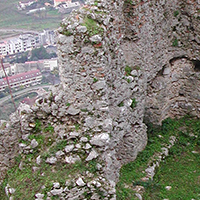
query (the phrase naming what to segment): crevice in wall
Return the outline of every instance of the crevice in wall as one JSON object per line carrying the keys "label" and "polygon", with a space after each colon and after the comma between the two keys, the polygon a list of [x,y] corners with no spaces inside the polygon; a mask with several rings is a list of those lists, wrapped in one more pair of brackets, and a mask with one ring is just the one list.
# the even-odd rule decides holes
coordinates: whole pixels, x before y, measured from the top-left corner
{"label": "crevice in wall", "polygon": [[194,66],[194,71],[196,72],[200,72],[200,60],[192,60],[192,62]]}

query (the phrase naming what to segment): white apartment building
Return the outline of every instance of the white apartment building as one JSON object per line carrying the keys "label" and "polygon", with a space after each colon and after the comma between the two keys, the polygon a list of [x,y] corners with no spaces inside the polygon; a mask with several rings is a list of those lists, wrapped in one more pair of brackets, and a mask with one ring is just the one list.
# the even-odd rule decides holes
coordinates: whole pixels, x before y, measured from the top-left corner
{"label": "white apartment building", "polygon": [[0,41],[0,55],[4,55],[3,56],[7,55],[11,55],[17,53],[28,51],[41,46],[42,45],[53,45],[56,43],[54,38],[55,34],[54,31],[50,30],[44,30],[43,32],[37,35],[31,34],[25,34],[21,35],[18,37],[12,38],[2,41]]}
{"label": "white apartment building", "polygon": [[57,69],[58,65],[57,58],[51,58],[53,59],[49,59],[43,60],[43,67],[45,71],[53,71],[56,67]]}
{"label": "white apartment building", "polygon": [[41,45],[54,45],[56,43],[55,40],[55,34],[53,30],[43,30],[42,34],[41,32],[39,36],[39,41]]}
{"label": "white apartment building", "polygon": [[39,40],[39,36],[37,35],[28,34],[24,34],[17,37],[8,39],[10,40],[0,42],[0,55],[9,55],[22,52],[28,51],[40,46],[41,45]]}
{"label": "white apartment building", "polygon": [[39,38],[40,37],[29,34],[22,34],[24,35],[20,35],[19,38],[21,40],[22,44],[22,49],[23,53],[25,51],[31,50],[39,46],[40,46],[39,39]]}
{"label": "white apartment building", "polygon": [[64,3],[71,3],[71,0],[54,0],[54,7],[57,7],[59,4]]}

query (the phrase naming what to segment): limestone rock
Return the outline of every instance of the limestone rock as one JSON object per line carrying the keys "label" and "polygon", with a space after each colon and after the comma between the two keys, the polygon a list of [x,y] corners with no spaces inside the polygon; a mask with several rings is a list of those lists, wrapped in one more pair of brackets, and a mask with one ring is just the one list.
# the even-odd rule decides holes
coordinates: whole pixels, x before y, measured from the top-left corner
{"label": "limestone rock", "polygon": [[98,157],[99,154],[93,149],[92,150],[89,154],[86,159],[86,161],[89,161],[94,159]]}
{"label": "limestone rock", "polygon": [[67,113],[71,115],[75,115],[79,114],[80,110],[81,109],[77,109],[72,106],[71,106],[67,109]]}
{"label": "limestone rock", "polygon": [[72,145],[67,145],[65,148],[65,152],[67,153],[71,152],[74,148],[74,147],[73,143]]}
{"label": "limestone rock", "polygon": [[31,146],[32,148],[36,148],[38,145],[38,143],[34,138],[31,142]]}
{"label": "limestone rock", "polygon": [[53,164],[55,164],[57,162],[57,158],[55,157],[51,157],[46,159],[46,163]]}
{"label": "limestone rock", "polygon": [[79,156],[78,155],[76,156],[72,157],[74,156],[66,156],[65,159],[66,163],[73,164],[77,161],[80,161],[81,160]]}
{"label": "limestone rock", "polygon": [[40,165],[42,160],[40,154],[36,159],[36,163],[39,165]]}
{"label": "limestone rock", "polygon": [[103,134],[95,135],[95,136],[91,138],[90,142],[92,145],[99,146],[104,146],[109,142],[110,138],[109,134],[107,133],[101,133]]}
{"label": "limestone rock", "polygon": [[35,197],[39,199],[43,199],[44,198],[44,194],[38,193],[34,195],[36,196]]}
{"label": "limestone rock", "polygon": [[77,185],[80,186],[85,186],[85,183],[81,177],[80,176],[76,182]]}
{"label": "limestone rock", "polygon": [[63,192],[63,188],[59,188],[61,189],[54,189],[49,192],[54,196],[59,195]]}

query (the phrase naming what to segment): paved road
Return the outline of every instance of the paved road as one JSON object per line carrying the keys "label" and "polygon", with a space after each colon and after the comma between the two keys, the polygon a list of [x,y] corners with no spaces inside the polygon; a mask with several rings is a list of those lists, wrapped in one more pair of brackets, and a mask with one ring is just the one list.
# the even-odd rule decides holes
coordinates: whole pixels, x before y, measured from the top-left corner
{"label": "paved road", "polygon": [[33,33],[37,34],[40,32],[32,30],[20,29],[15,29],[3,28],[5,29],[0,29],[0,32],[13,32],[26,33]]}
{"label": "paved road", "polygon": [[0,29],[0,41],[4,41],[5,39],[9,39],[17,36],[21,34],[29,34],[27,33],[34,34],[39,34],[39,32],[37,31],[32,30],[18,29]]}
{"label": "paved road", "polygon": [[[48,88],[52,85],[46,85],[44,86],[36,86],[24,89],[25,90],[21,90],[14,93],[13,94],[14,99],[15,99],[25,94],[31,93],[32,92],[36,92],[37,90],[37,94],[40,89]],[[9,94],[8,96],[1,98],[0,99],[0,106],[4,103],[9,100],[11,100],[11,98]]]}

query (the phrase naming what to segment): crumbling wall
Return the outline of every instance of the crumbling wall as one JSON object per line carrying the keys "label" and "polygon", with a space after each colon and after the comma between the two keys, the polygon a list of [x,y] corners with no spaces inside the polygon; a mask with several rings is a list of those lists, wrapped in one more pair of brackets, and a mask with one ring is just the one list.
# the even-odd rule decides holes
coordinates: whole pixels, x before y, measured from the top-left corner
{"label": "crumbling wall", "polygon": [[[21,153],[28,149],[28,153],[34,145],[36,149],[37,143],[28,139],[28,135],[32,133],[36,125],[36,120],[40,120],[44,123],[53,125],[55,132],[55,142],[66,140],[66,147],[45,161],[51,165],[61,162],[71,164],[78,160],[85,164],[93,160],[97,161],[98,168],[95,175],[85,172],[72,178],[73,184],[66,190],[59,188],[58,196],[64,198],[83,198],[84,194],[90,194],[91,199],[97,199],[99,188],[103,191],[104,199],[116,199],[115,186],[119,176],[119,170],[122,165],[135,159],[139,151],[143,150],[147,142],[146,126],[143,122],[144,119],[154,123],[159,123],[167,117],[175,117],[187,114],[199,116],[199,96],[198,92],[199,78],[199,6],[199,2],[193,1],[141,0],[127,1],[115,0],[99,1],[88,1],[87,5],[78,11],[74,11],[69,17],[63,20],[57,32],[57,36],[59,63],[59,69],[61,80],[60,85],[52,88],[50,92],[38,98],[35,104],[31,108],[23,104],[11,118],[10,127],[19,127],[13,129],[3,128],[4,137],[8,142],[13,151],[12,156],[6,156],[12,160],[19,147]],[[2,175],[10,165],[0,159]],[[27,146],[23,144],[18,146],[16,141],[22,139],[31,144]],[[2,150],[0,156],[8,155],[9,148],[6,152]],[[49,198],[56,193],[53,188],[49,193]],[[72,140],[76,142],[75,146],[71,144]],[[10,136],[9,130],[13,131]]]}
{"label": "crumbling wall", "polygon": [[[14,128],[9,126],[11,125],[5,121],[1,121],[0,124],[0,185],[1,183],[3,178],[4,178],[9,167],[12,167],[15,161],[14,159],[18,151],[18,138],[17,133],[18,132],[14,131]],[[16,127],[18,130],[20,129]]]}
{"label": "crumbling wall", "polygon": [[[160,124],[162,120],[168,117],[175,117],[182,116],[186,114],[191,114],[199,117],[199,113],[198,108],[199,104],[198,93],[198,89],[191,86],[191,82],[198,84],[198,73],[195,73],[192,61],[199,60],[199,34],[200,28],[199,24],[200,18],[199,14],[200,2],[198,1],[173,1],[160,0],[156,1],[129,1],[125,1],[124,6],[124,13],[126,26],[124,39],[122,43],[122,47],[127,64],[140,66],[145,77],[143,84],[146,84],[147,88],[147,94],[145,108],[145,120],[149,122]],[[184,88],[186,91],[184,93],[190,94],[178,98],[179,88],[182,84],[182,93]],[[185,64],[190,70],[190,75],[185,72],[186,69]],[[172,63],[173,60],[177,60],[178,63]],[[181,59],[183,58],[187,58],[188,62]],[[174,76],[177,76],[177,80],[175,80]]]}
{"label": "crumbling wall", "polygon": [[92,128],[92,134],[97,135],[104,133],[109,135],[109,141],[106,145],[105,151],[101,152],[100,157],[106,162],[105,171],[107,178],[111,180],[117,180],[119,169],[121,165],[135,159],[138,152],[144,148],[147,140],[146,135],[146,127],[143,123],[144,103],[144,88],[141,81],[143,76],[139,68],[133,68],[126,65],[120,45],[123,38],[123,31],[124,27],[123,20],[123,1],[115,1],[115,3],[100,1],[99,2],[83,8],[72,16],[66,19],[62,23],[62,28],[59,29],[58,42],[60,69],[60,73],[63,89],[66,93],[65,101],[70,102],[70,107],[75,113],[81,117],[84,127],[83,135]]}

